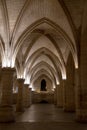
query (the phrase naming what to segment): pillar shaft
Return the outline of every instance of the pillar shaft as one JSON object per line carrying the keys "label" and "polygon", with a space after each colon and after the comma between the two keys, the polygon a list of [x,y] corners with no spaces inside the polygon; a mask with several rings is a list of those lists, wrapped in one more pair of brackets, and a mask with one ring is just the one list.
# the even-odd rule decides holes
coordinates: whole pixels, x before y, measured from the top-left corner
{"label": "pillar shaft", "polygon": [[68,111],[72,112],[75,111],[75,93],[74,86],[73,86],[69,84],[68,85],[66,80],[64,80],[63,83],[63,105],[64,111]]}
{"label": "pillar shaft", "polygon": [[29,91],[29,84],[24,84],[24,105],[25,107],[29,107],[29,94],[30,96]]}
{"label": "pillar shaft", "polygon": [[1,102],[0,111],[0,122],[10,122],[15,120],[14,111],[12,106],[12,102],[13,90],[13,75],[15,71],[15,69],[9,68],[2,68],[1,72],[2,72],[1,82],[2,90]]}
{"label": "pillar shaft", "polygon": [[29,105],[33,104],[32,103],[32,90],[33,89],[29,88]]}
{"label": "pillar shaft", "polygon": [[65,80],[63,88],[64,90],[65,99],[64,108],[65,111],[71,111],[69,112],[75,111],[75,90],[74,79],[75,69],[73,59],[71,53],[70,53],[68,57],[66,68],[67,79]]}
{"label": "pillar shaft", "polygon": [[70,84],[67,84],[67,82],[65,82],[64,89],[65,97],[64,110],[67,111],[72,111],[70,112],[75,111],[75,93],[74,86]]}
{"label": "pillar shaft", "polygon": [[57,85],[57,106],[59,107],[63,107],[63,87],[61,85]]}
{"label": "pillar shaft", "polygon": [[63,89],[63,108],[65,111],[66,105],[66,93],[65,84],[66,80],[64,80],[62,81],[63,87],[62,85]]}
{"label": "pillar shaft", "polygon": [[75,87],[76,87],[75,91],[76,105],[76,120],[82,122],[87,122],[87,100],[86,102],[87,98],[87,88],[86,90],[83,86],[83,89],[81,86],[79,74],[79,70],[80,69],[76,70],[75,75]]}
{"label": "pillar shaft", "polygon": [[18,94],[17,98],[16,111],[19,112],[23,112],[24,110],[24,101],[23,96],[24,90],[23,92],[24,88],[24,79],[17,79],[18,87]]}
{"label": "pillar shaft", "polygon": [[57,105],[57,88],[55,88],[54,91],[54,104]]}
{"label": "pillar shaft", "polygon": [[78,50],[79,56],[78,54],[79,63],[78,74],[76,74],[78,78],[79,82],[79,84],[77,84],[77,88],[76,93],[77,97],[76,108],[76,114],[77,120],[83,122],[87,122],[87,0],[85,0],[84,3],[84,8],[82,20],[81,31],[80,29],[81,33],[80,31],[78,38],[79,43],[78,46],[79,44],[78,48],[79,52]]}

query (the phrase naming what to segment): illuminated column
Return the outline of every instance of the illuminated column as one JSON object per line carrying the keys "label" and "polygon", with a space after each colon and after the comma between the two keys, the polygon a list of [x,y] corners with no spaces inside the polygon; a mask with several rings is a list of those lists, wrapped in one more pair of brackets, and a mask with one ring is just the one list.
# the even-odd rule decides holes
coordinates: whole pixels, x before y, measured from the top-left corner
{"label": "illuminated column", "polygon": [[29,107],[30,103],[29,104],[30,98],[29,100],[30,95],[29,90],[29,84],[24,84],[24,105],[25,107]]}
{"label": "illuminated column", "polygon": [[55,88],[54,91],[54,104],[57,105],[57,88]]}
{"label": "illuminated column", "polygon": [[13,75],[15,71],[15,69],[9,68],[2,68],[1,72],[2,72],[1,82],[2,88],[1,104],[0,107],[0,122],[10,122],[15,120],[15,115],[14,110],[12,104],[13,89]]}
{"label": "illuminated column", "polygon": [[59,107],[63,107],[63,89],[62,84],[58,84],[60,85],[57,85],[57,106]]}
{"label": "illuminated column", "polygon": [[24,79],[20,79],[22,78],[18,79],[17,78],[18,88],[18,94],[16,107],[16,111],[19,112],[23,112],[24,110],[24,101],[23,97],[24,89]]}
{"label": "illuminated column", "polygon": [[74,64],[71,53],[68,58],[67,64],[66,67],[67,79],[63,82],[64,84],[63,88],[64,90],[64,97],[65,95],[64,99],[65,97],[64,102],[64,110],[67,111],[72,111],[70,112],[75,111],[75,83],[74,79],[75,71]]}

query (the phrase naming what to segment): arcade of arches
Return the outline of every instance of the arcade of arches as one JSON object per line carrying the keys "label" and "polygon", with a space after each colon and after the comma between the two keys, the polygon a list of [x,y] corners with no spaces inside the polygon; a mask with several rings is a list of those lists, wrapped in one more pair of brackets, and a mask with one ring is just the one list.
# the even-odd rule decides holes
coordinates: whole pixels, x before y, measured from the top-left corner
{"label": "arcade of arches", "polygon": [[[15,113],[24,111],[24,108],[29,107],[34,103],[38,103],[45,99],[48,103],[52,103],[56,105],[56,107],[60,107],[67,111],[74,111],[76,116],[76,120],[81,122],[87,122],[87,0],[0,0],[0,122],[9,122],[15,120]],[[16,110],[15,112],[12,106],[15,106]],[[42,80],[44,82],[41,84]]]}

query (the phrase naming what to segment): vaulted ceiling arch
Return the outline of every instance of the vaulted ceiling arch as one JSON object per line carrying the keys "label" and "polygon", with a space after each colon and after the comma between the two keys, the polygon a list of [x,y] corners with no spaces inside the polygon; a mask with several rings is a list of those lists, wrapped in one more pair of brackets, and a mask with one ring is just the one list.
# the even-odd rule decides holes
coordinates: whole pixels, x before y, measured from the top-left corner
{"label": "vaulted ceiling arch", "polygon": [[13,44],[15,36],[16,33],[18,29],[20,24],[21,24],[21,21],[25,13],[25,12],[31,1],[32,0],[26,0],[21,10],[20,11],[14,26],[13,31],[11,37],[11,44]]}
{"label": "vaulted ceiling arch", "polygon": [[60,2],[61,6],[62,7],[64,11],[68,21],[72,30],[72,31],[75,41],[77,41],[77,34],[75,25],[73,20],[67,7],[64,1],[62,0],[57,0]]}
{"label": "vaulted ceiling arch", "polygon": [[63,30],[57,25],[48,19],[47,18],[43,18],[39,20],[34,23],[25,30],[19,38],[14,48],[14,52],[13,57],[15,61],[15,58],[21,46],[24,42],[25,40],[36,27],[41,24],[46,23],[53,27],[56,31],[57,33],[61,35],[62,38],[66,41],[68,42],[66,42],[73,56],[76,68],[77,66],[78,68],[78,64],[77,51],[76,46],[75,46],[67,35],[64,31],[65,30]]}
{"label": "vaulted ceiling arch", "polygon": [[36,74],[32,76],[30,80],[31,84],[33,84],[31,83],[38,79],[38,77],[43,76],[41,75],[46,75],[48,78],[49,76],[49,78],[53,83],[56,82],[56,81],[52,75],[49,75],[51,74],[44,69],[39,70],[37,73],[34,73]]}
{"label": "vaulted ceiling arch", "polygon": [[[24,61],[26,61],[26,59],[30,58],[28,57],[30,52],[30,51],[34,45],[37,40],[42,36],[46,36],[53,44],[54,45],[56,50],[57,50],[58,54],[59,60],[64,63],[63,55],[62,54],[59,47],[58,47],[57,43],[53,37],[52,39],[52,37],[49,33],[45,35],[44,32],[43,32],[39,30],[34,31],[38,33],[41,34],[33,40],[34,41],[30,43],[28,47],[24,57]],[[40,32],[38,32],[38,31],[39,31]],[[32,35],[33,35],[33,34],[32,33]]]}
{"label": "vaulted ceiling arch", "polygon": [[39,67],[39,69],[43,68],[47,68],[47,70],[49,70],[52,74],[56,80],[56,82],[59,81],[59,75],[57,75],[57,74],[53,68],[46,62],[43,61],[39,63],[33,67],[30,71],[30,75],[32,75]]}
{"label": "vaulted ceiling arch", "polygon": [[53,52],[52,52],[46,48],[43,47],[37,50],[37,51],[33,53],[31,57],[29,59],[26,65],[26,67],[29,71],[29,68],[31,68],[33,64],[38,57],[39,56],[42,54],[44,54],[48,56],[50,58],[52,58],[50,59],[54,61],[52,61],[57,71],[60,70],[60,71],[63,77],[63,75],[66,75],[65,65],[61,64],[57,56],[54,55]]}
{"label": "vaulted ceiling arch", "polygon": [[[2,35],[3,39],[5,48],[8,49],[9,45],[10,37],[10,30],[9,21],[7,8],[6,1],[5,0],[1,0],[2,8],[1,7],[2,12],[2,16],[4,27],[4,36],[2,33],[3,37]],[[1,32],[0,31],[0,33],[1,33]]]}

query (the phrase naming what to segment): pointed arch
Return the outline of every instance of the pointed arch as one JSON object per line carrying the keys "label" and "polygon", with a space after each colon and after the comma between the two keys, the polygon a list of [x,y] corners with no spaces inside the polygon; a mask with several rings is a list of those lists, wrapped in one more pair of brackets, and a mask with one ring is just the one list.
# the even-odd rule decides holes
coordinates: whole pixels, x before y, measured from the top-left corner
{"label": "pointed arch", "polygon": [[42,66],[46,66],[47,70],[49,70],[50,71],[54,78],[55,80],[56,78],[56,82],[59,81],[59,75],[57,75],[57,74],[53,68],[47,63],[43,61],[39,63],[34,67],[30,70],[30,71],[31,76],[35,71],[36,70],[39,68],[44,67]]}
{"label": "pointed arch", "polygon": [[18,40],[16,44],[14,44],[13,55],[14,62],[16,57],[16,56],[20,48],[20,47],[24,42],[26,38],[30,35],[33,30],[35,30],[36,27],[44,23],[46,23],[55,29],[56,32],[61,35],[62,38],[66,41],[67,45],[69,48],[72,54],[74,61],[76,69],[78,66],[78,62],[77,51],[76,47],[73,43],[71,39],[69,37],[64,30],[61,29],[63,28],[61,28],[55,23],[47,18],[44,17],[44,18],[38,20],[32,24],[30,25],[32,26],[27,27],[27,28],[21,35]]}
{"label": "pointed arch", "polygon": [[33,83],[31,82],[37,79],[39,79],[37,78],[43,75],[47,75],[45,76],[49,77],[49,79],[53,82],[55,82],[54,78],[49,74],[50,73],[45,70],[43,69],[39,71],[37,73],[31,77],[30,82]]}
{"label": "pointed arch", "polygon": [[[62,75],[62,78],[66,77],[66,68],[65,68],[65,65],[63,63],[60,63],[60,62],[58,58],[56,55],[54,55],[54,53],[49,50],[47,48],[44,48],[44,47],[41,48],[37,50],[37,51],[32,54],[25,65],[27,69],[31,68],[32,65],[33,65],[34,62],[35,62],[35,59],[37,59],[38,56],[40,56],[41,54],[45,54],[47,57],[49,57],[53,63],[53,64],[55,67],[57,71],[59,69],[60,71],[59,72],[61,72]],[[32,62],[30,63],[30,62]],[[32,61],[31,61],[32,60]]]}

